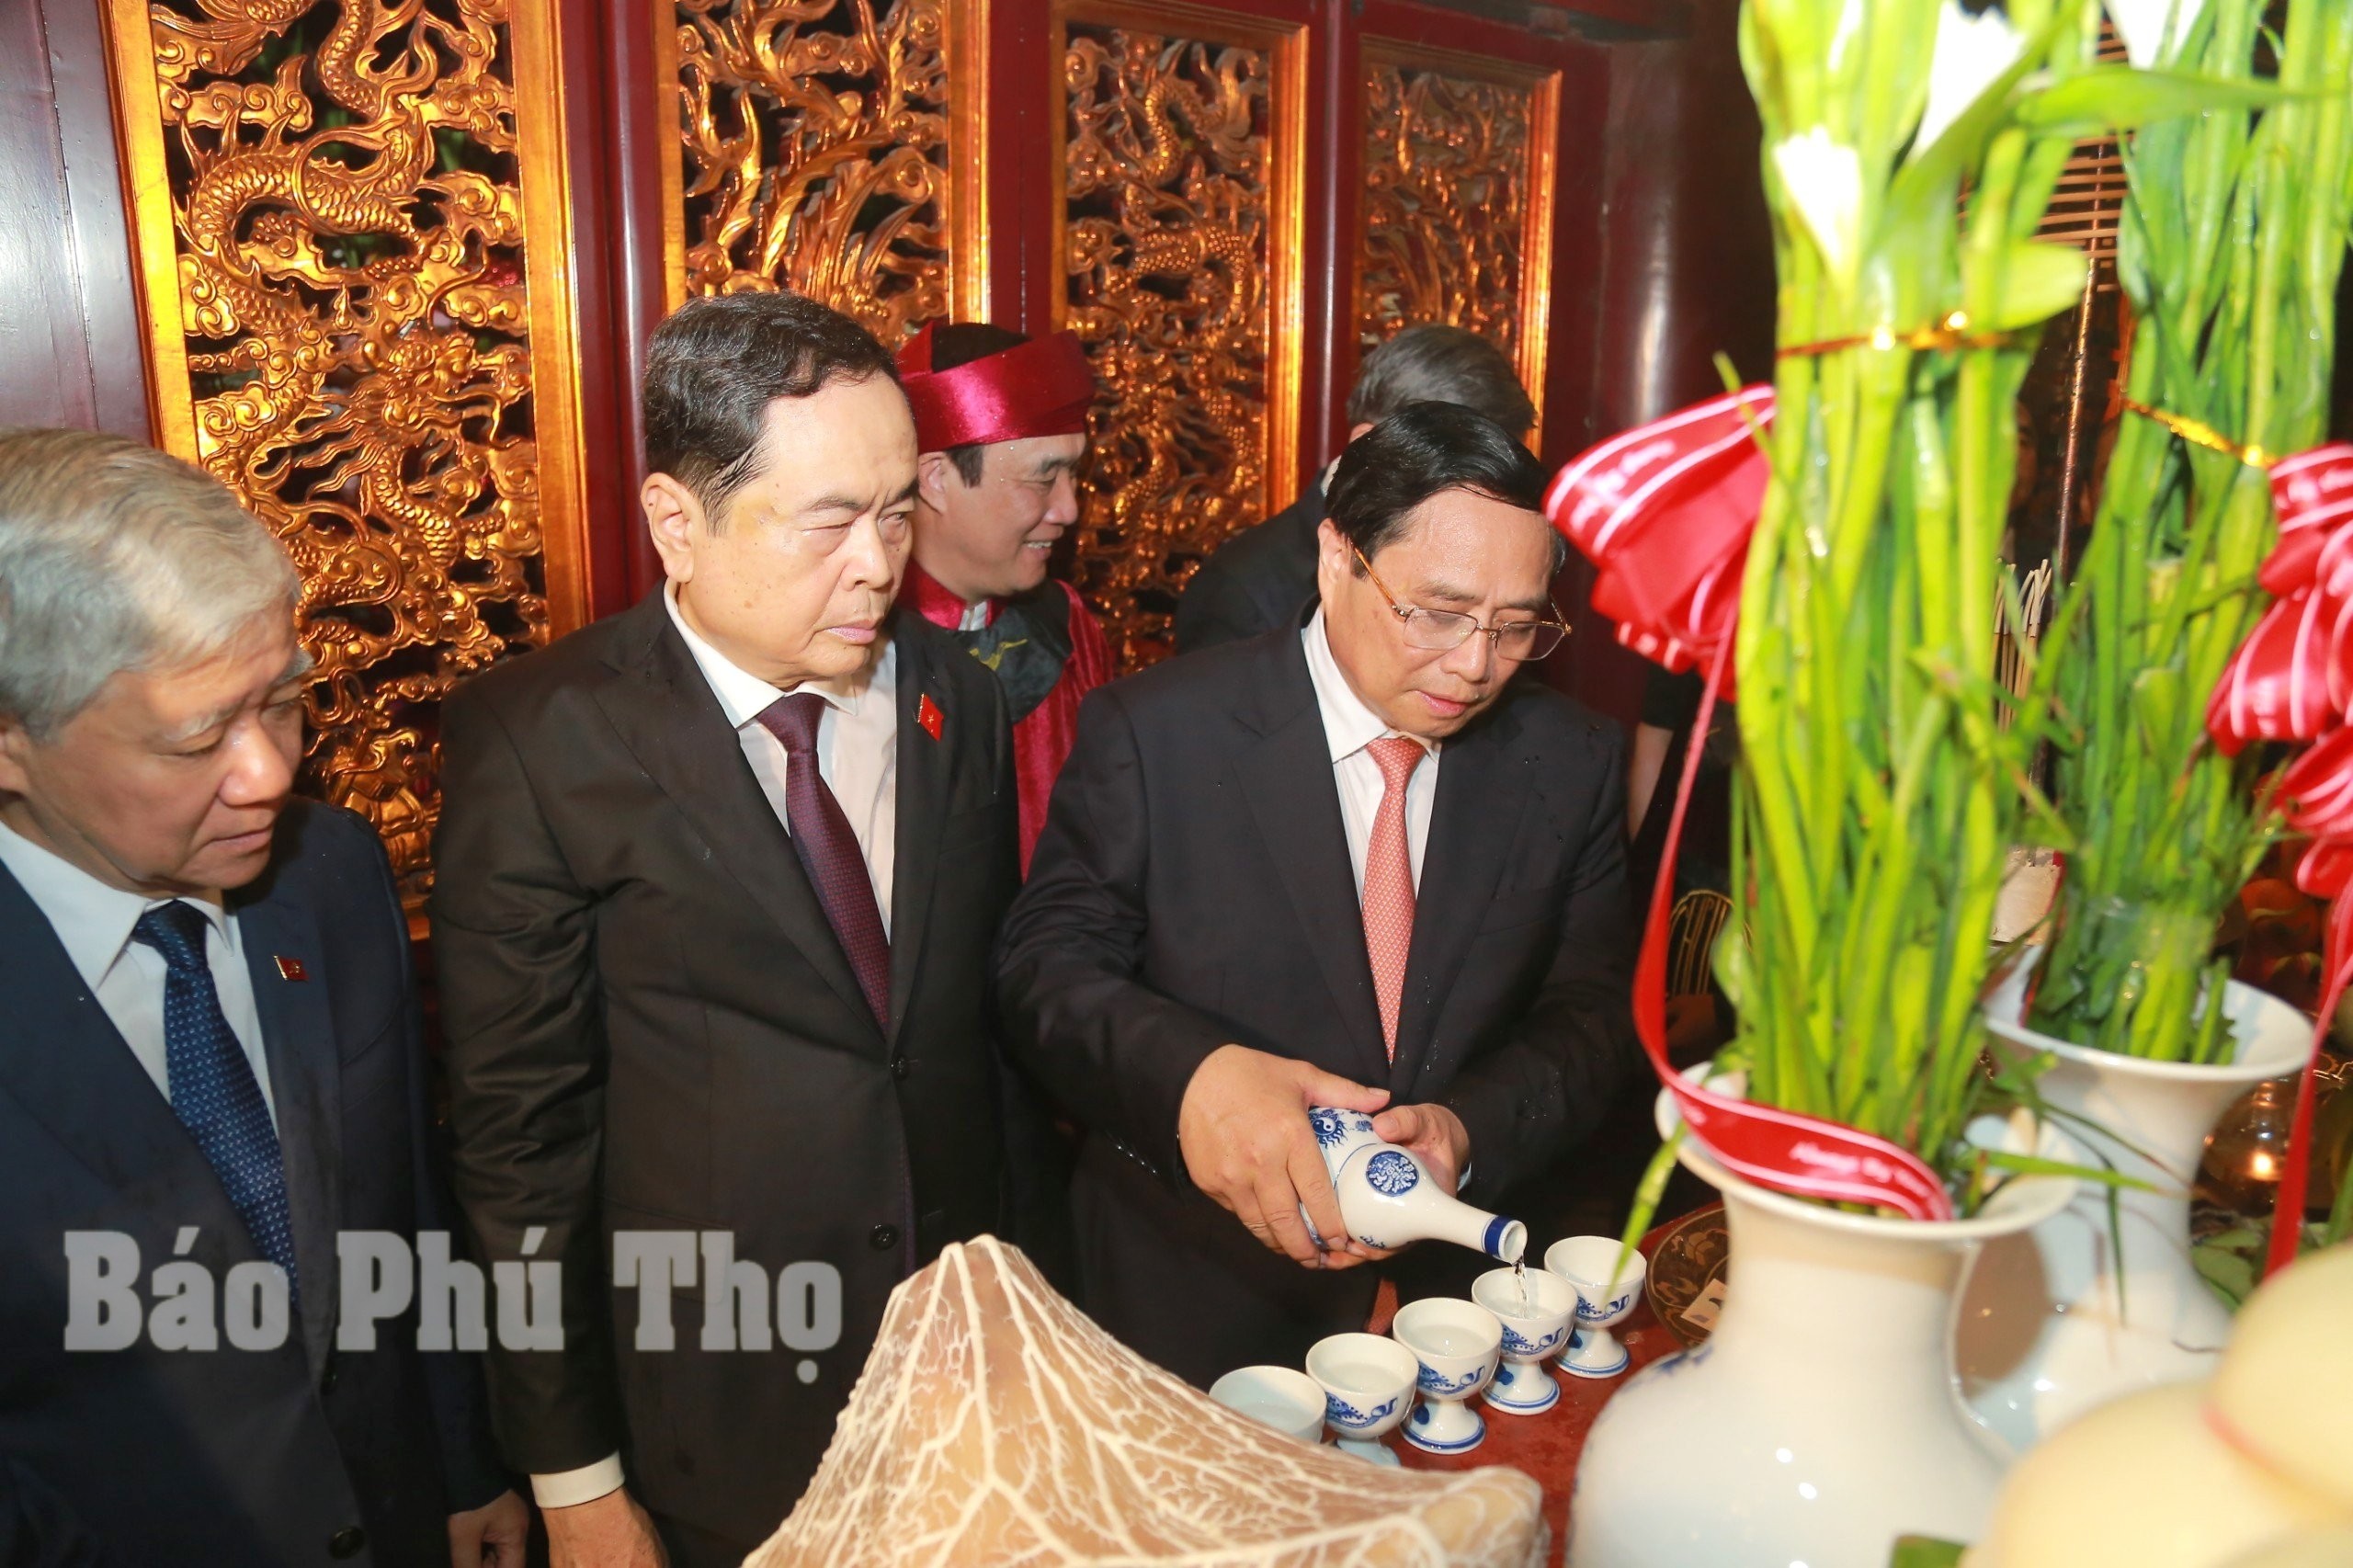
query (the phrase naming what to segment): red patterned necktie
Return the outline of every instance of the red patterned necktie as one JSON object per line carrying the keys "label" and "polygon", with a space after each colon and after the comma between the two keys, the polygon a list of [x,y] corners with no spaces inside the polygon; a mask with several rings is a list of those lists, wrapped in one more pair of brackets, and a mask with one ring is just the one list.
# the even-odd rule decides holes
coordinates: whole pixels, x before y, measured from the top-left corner
{"label": "red patterned necktie", "polygon": [[798,692],[779,698],[756,717],[784,746],[789,758],[786,773],[787,824],[790,839],[878,1023],[888,1031],[891,953],[868,865],[847,816],[819,770],[815,740],[825,700],[814,692]]}
{"label": "red patterned necktie", "polygon": [[1393,1062],[1403,990],[1416,903],[1406,830],[1406,796],[1410,778],[1426,754],[1422,744],[1410,737],[1393,736],[1371,742],[1366,749],[1382,775],[1385,790],[1369,837],[1361,898],[1361,913],[1386,1051]]}

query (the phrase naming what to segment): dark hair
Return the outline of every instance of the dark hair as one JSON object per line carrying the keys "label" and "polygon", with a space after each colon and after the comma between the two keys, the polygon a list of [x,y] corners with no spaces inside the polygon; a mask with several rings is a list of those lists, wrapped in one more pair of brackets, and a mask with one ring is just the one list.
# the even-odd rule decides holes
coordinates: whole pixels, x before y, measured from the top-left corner
{"label": "dark hair", "polygon": [[1463,328],[1442,324],[1408,326],[1375,348],[1363,360],[1347,402],[1346,416],[1350,425],[1377,424],[1412,403],[1427,402],[1456,403],[1487,416],[1516,439],[1534,426],[1535,409],[1511,360],[1492,343]]}
{"label": "dark hair", "polygon": [[[1344,450],[1327,496],[1326,512],[1339,530],[1368,561],[1404,531],[1411,513],[1432,496],[1449,490],[1467,490],[1531,512],[1540,512],[1547,476],[1536,459],[1499,423],[1469,408],[1452,403],[1425,402],[1409,405],[1379,423]],[[1553,570],[1556,574],[1565,559],[1565,543],[1553,534]]]}
{"label": "dark hair", "polygon": [[[949,324],[938,324],[933,328],[931,363],[935,372],[950,369],[1029,342],[1027,335],[986,323]],[[984,472],[985,443],[969,443],[947,448],[945,453],[968,488],[979,484]]]}
{"label": "dark hair", "polygon": [[699,496],[714,528],[728,499],[753,476],[766,407],[774,399],[808,397],[835,381],[864,381],[878,375],[898,381],[895,363],[872,335],[852,319],[805,297],[785,292],[747,292],[691,299],[657,325],[649,343],[642,394],[647,468],[671,476]]}

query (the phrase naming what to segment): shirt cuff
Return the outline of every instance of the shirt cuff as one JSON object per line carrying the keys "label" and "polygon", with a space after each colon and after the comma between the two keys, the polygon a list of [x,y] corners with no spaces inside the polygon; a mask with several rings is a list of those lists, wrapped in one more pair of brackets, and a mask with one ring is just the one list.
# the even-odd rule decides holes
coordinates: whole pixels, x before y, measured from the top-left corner
{"label": "shirt cuff", "polygon": [[529,1478],[535,1503],[543,1509],[567,1507],[594,1501],[620,1489],[625,1483],[620,1456],[617,1452],[589,1465],[553,1474],[534,1474]]}

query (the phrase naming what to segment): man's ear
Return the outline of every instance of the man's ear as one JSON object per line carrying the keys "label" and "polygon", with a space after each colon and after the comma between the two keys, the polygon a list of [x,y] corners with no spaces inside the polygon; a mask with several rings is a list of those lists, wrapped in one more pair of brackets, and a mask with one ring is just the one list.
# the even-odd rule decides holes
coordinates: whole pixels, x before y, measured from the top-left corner
{"label": "man's ear", "polygon": [[28,792],[29,786],[28,771],[22,759],[24,753],[33,743],[21,722],[0,716],[0,793],[22,795]]}
{"label": "man's ear", "polygon": [[[917,496],[922,503],[935,512],[944,511],[952,462],[946,451],[920,452],[917,462]],[[961,474],[957,478],[961,487]]]}
{"label": "man's ear", "polygon": [[1351,444],[1374,427],[1373,422],[1362,422],[1352,426],[1347,436],[1347,441]]}
{"label": "man's ear", "polygon": [[649,475],[641,490],[641,502],[653,542],[670,581],[683,583],[692,580],[696,551],[707,530],[705,511],[699,496],[672,476],[658,471]]}
{"label": "man's ear", "polygon": [[1349,575],[1351,562],[1350,545],[1333,519],[1327,517],[1319,523],[1317,531],[1318,555],[1317,566],[1319,581],[1335,587]]}

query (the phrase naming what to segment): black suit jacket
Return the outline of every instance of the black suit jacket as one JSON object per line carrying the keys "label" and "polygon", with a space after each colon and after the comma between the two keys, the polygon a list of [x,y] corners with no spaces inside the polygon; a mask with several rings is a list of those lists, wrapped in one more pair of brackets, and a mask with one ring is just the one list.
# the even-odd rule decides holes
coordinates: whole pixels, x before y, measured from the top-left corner
{"label": "black suit jacket", "polygon": [[1316,593],[1317,530],[1326,513],[1320,475],[1288,509],[1228,539],[1193,573],[1180,598],[1174,626],[1176,650],[1180,653],[1300,625],[1304,608]]}
{"label": "black suit jacket", "polygon": [[62,1499],[24,1465],[0,1456],[0,1568],[113,1568],[113,1561]]}
{"label": "black suit jacket", "polygon": [[[63,1349],[70,1288],[62,1236],[67,1230],[124,1232],[138,1243],[142,1276],[171,1258],[180,1227],[199,1228],[191,1256],[221,1282],[232,1267],[259,1256],[210,1165],[97,1003],[30,895],[0,869],[0,1449],[22,1461],[112,1556],[126,1563],[326,1564],[333,1538],[356,1528],[366,1544],[347,1561],[439,1568],[448,1562],[446,1514],[486,1503],[506,1485],[492,1452],[472,1358],[416,1353],[414,1312],[381,1325],[375,1352],[333,1349],[339,1299],[336,1233],[449,1228],[426,1105],[425,1063],[404,917],[381,845],[364,820],[341,810],[296,801],[280,818],[271,868],[233,899],[264,1035],[296,1245],[301,1321],[277,1351],[162,1352],[147,1342],[114,1353]],[[300,982],[280,975],[279,955],[301,966]]]}
{"label": "black suit jacket", "polygon": [[1088,1131],[1074,1197],[1088,1310],[1140,1351],[1198,1383],[1255,1360],[1295,1363],[1320,1335],[1363,1324],[1374,1271],[1313,1272],[1261,1248],[1232,1217],[1184,1183],[1176,1119],[1186,1087],[1202,1059],[1226,1041],[1306,1061],[1410,1102],[1442,1102],[1459,1113],[1472,1136],[1472,1200],[1492,1200],[1589,1130],[1636,1057],[1628,1003],[1632,929],[1623,876],[1621,741],[1615,728],[1543,686],[1514,681],[1491,712],[1444,745],[1419,890],[1393,1064],[1386,1060],[1333,768],[1299,633],[1289,629],[1166,664],[1090,695],[1025,887],[1008,916],[999,960],[1013,1043]]}
{"label": "black suit jacket", "polygon": [[[947,1244],[1000,1227],[1012,1182],[989,989],[990,943],[1018,876],[1013,759],[1003,697],[991,673],[916,615],[896,613],[898,737],[891,1030],[879,1028],[790,844],[657,591],[633,608],[470,682],[446,707],[433,926],[450,1070],[458,1193],[485,1253],[511,1259],[529,1227],[547,1227],[540,1256],[563,1262],[563,1350],[492,1354],[493,1409],[508,1460],[529,1473],[563,1471],[622,1449],[631,1488],[652,1510],[748,1548],[773,1530],[814,1470],[893,1286]],[[639,1291],[608,1289],[609,1237],[616,1231],[732,1231],[734,1255],[776,1275],[795,1262],[832,1264],[842,1276],[842,1336],[824,1350],[701,1352],[702,1290],[677,1293],[674,1352],[635,1350]],[[936,740],[917,717],[925,698],[939,713]]]}

